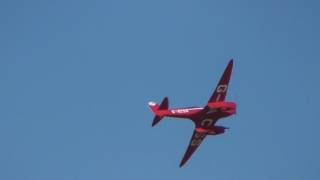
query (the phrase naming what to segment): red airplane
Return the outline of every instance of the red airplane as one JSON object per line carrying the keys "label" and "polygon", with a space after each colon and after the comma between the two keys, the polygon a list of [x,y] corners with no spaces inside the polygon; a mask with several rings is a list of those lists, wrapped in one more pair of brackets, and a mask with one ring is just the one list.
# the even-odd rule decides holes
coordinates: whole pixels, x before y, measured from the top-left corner
{"label": "red airplane", "polygon": [[169,104],[167,96],[164,98],[160,105],[154,102],[149,102],[149,105],[155,116],[151,126],[154,126],[161,121],[163,117],[187,118],[193,121],[195,125],[195,128],[188,147],[180,164],[180,168],[185,164],[201,143],[207,135],[214,135],[223,134],[227,128],[222,126],[215,126],[216,122],[221,118],[224,118],[236,114],[236,103],[224,101],[226,96],[229,82],[232,71],[233,64],[233,60],[231,59],[222,76],[216,88],[208,102],[205,107],[196,107],[180,108],[168,109]]}

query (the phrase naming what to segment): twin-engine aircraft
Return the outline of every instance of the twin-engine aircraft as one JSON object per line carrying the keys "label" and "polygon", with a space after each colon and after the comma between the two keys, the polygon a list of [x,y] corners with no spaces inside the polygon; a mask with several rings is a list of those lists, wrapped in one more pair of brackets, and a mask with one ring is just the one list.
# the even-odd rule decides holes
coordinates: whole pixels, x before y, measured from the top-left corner
{"label": "twin-engine aircraft", "polygon": [[160,105],[154,102],[149,102],[149,105],[155,116],[151,126],[154,126],[161,121],[163,117],[168,116],[166,117],[184,118],[192,120],[195,124],[195,128],[188,147],[180,164],[180,168],[185,164],[201,143],[207,135],[214,135],[223,134],[227,128],[222,126],[215,126],[216,122],[221,118],[224,118],[236,114],[236,103],[230,102],[225,101],[226,96],[229,82],[232,71],[233,64],[233,60],[231,59],[224,72],[213,94],[207,103],[205,107],[196,107],[180,108],[168,109],[169,103],[167,96],[164,98]]}

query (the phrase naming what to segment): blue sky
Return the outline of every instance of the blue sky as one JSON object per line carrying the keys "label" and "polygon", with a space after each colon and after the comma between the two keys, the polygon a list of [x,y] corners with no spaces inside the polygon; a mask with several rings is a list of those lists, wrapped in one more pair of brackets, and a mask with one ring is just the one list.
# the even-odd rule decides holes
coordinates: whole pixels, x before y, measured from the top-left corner
{"label": "blue sky", "polygon": [[[320,2],[291,0],[280,1],[272,0],[215,1],[205,0],[142,0],[42,1],[7,1],[0,1],[0,144],[0,179],[24,180],[151,179],[217,179],[221,180],[318,179],[320,175],[320,126],[318,106],[320,86],[319,82]],[[153,116],[147,106],[149,100],[160,101],[165,96],[169,97],[171,107],[196,105],[201,106],[205,104],[230,58],[236,59],[227,100],[238,102],[238,115],[218,122],[232,128],[222,136],[208,137],[183,169],[177,167],[184,153],[193,130],[192,122],[167,118],[154,128],[150,127]]]}

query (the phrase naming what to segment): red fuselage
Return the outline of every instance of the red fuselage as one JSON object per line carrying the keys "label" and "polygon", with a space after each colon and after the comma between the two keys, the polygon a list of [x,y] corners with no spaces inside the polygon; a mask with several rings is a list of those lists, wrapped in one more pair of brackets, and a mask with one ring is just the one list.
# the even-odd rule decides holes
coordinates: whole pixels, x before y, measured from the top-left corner
{"label": "red fuselage", "polygon": [[159,115],[164,116],[179,118],[185,118],[190,119],[194,122],[197,129],[201,131],[205,131],[209,134],[215,135],[218,134],[224,133],[224,128],[220,126],[215,126],[215,124],[220,118],[224,118],[235,114],[236,112],[236,103],[232,102],[211,102],[213,103],[208,103],[206,107],[202,108],[201,107],[179,108],[164,110],[159,111]]}

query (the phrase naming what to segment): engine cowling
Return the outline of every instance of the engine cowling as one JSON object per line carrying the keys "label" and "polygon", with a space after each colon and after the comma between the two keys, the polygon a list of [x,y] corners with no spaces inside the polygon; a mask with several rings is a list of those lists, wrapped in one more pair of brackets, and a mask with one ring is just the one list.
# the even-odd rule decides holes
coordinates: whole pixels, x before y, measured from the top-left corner
{"label": "engine cowling", "polygon": [[236,107],[236,103],[232,102],[228,102],[224,101],[222,102],[216,102],[208,103],[208,104],[207,106],[212,109],[221,108],[226,108],[235,109]]}

